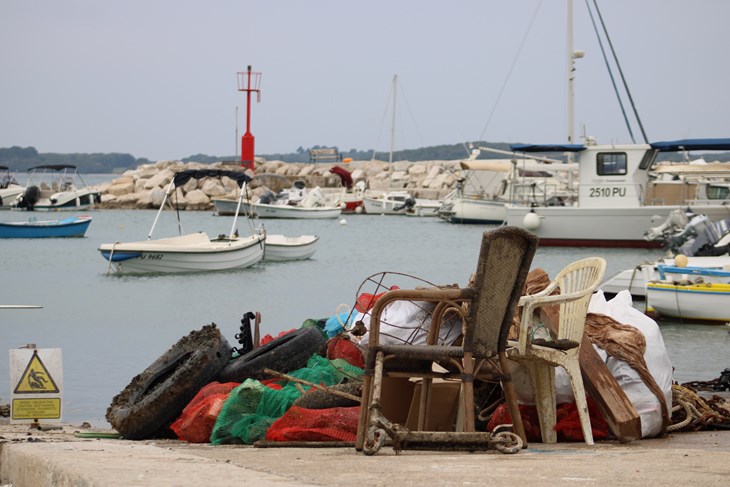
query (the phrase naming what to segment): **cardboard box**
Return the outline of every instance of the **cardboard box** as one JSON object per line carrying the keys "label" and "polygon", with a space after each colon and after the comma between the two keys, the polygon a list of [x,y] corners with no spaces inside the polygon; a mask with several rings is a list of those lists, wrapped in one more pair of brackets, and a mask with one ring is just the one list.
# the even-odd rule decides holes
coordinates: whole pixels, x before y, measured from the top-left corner
{"label": "cardboard box", "polygon": [[405,425],[407,421],[416,383],[410,381],[408,377],[387,377],[383,377],[381,396],[381,410],[383,415],[392,422]]}
{"label": "cardboard box", "polygon": [[[460,391],[461,383],[450,381],[434,381],[432,385],[430,413],[425,426],[426,431],[456,431],[456,427],[457,415],[460,404]],[[418,381],[415,385],[406,422],[406,427],[411,430],[417,430],[420,404],[421,390],[422,383]]]}

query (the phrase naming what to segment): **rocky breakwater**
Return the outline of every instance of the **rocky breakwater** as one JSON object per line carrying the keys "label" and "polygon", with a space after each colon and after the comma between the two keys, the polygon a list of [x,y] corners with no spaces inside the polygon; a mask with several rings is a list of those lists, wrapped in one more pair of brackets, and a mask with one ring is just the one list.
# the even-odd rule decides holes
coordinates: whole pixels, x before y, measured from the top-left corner
{"label": "rocky breakwater", "polygon": [[[348,163],[288,163],[280,161],[268,161],[256,158],[256,176],[250,185],[251,198],[254,199],[267,190],[277,192],[292,185],[295,180],[303,180],[309,188],[319,186],[325,193],[342,191],[342,184],[339,176],[329,171],[336,164],[350,171],[353,182],[364,181],[369,191],[378,192],[397,190],[407,190],[416,198],[441,199],[453,189],[458,178],[460,169],[459,161],[424,161],[416,162],[402,161],[391,163],[380,161],[355,161]],[[192,169],[210,169],[243,170],[239,165],[221,162],[209,164],[164,160],[127,171],[111,182],[96,186],[102,193],[101,209],[148,209],[159,208],[171,180],[176,172]],[[225,178],[192,179],[182,186],[177,188],[171,198],[178,208],[186,210],[210,210],[214,208],[211,198],[238,198],[238,188],[235,181]]]}

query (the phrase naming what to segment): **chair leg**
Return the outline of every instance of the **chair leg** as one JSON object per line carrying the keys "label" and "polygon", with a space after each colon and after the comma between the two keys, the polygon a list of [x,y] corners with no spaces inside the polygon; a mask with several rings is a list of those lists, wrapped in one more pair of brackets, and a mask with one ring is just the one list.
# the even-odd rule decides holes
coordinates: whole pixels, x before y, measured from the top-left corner
{"label": "chair leg", "polygon": [[555,371],[554,367],[550,365],[530,360],[527,364],[534,394],[541,432],[542,439],[544,443],[557,443],[557,434],[554,428],[556,421]]}
{"label": "chair leg", "polygon": [[463,373],[464,379],[462,383],[464,415],[464,432],[475,432],[474,392],[473,384],[474,376],[474,360],[471,353],[464,353],[463,364]]}
{"label": "chair leg", "polygon": [[523,422],[520,414],[517,400],[508,363],[506,353],[502,350],[498,355],[502,376],[501,384],[510,415],[512,419],[514,432],[522,439],[523,444],[523,448],[527,448],[528,444]]}
{"label": "chair leg", "polygon": [[563,365],[569,377],[575,398],[576,404],[580,419],[585,442],[588,446],[594,444],[585,390],[583,383],[579,363],[576,358],[576,360]]}
{"label": "chair leg", "polygon": [[370,407],[372,396],[373,372],[367,373],[363,376],[363,384],[361,396],[360,412],[358,420],[358,424],[356,438],[355,447],[357,451],[362,451],[370,421]]}
{"label": "chair leg", "polygon": [[432,388],[432,378],[423,378],[421,384],[421,388],[418,419],[417,424],[418,431],[425,431],[429,429]]}

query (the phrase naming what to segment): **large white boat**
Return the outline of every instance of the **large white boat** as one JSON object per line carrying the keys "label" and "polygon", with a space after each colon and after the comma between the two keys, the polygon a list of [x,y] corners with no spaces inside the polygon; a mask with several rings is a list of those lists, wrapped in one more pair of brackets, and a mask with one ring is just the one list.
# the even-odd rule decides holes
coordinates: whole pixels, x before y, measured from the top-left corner
{"label": "large white boat", "polygon": [[645,240],[644,233],[654,224],[667,218],[672,211],[686,206],[713,219],[725,218],[729,203],[727,186],[730,179],[730,164],[707,164],[701,175],[686,173],[687,165],[659,165],[658,173],[663,177],[655,177],[652,173],[657,156],[662,152],[730,150],[730,138],[714,139],[689,139],[646,144],[600,145],[590,142],[586,144],[539,145],[519,144],[512,145],[512,150],[519,153],[569,152],[577,156],[579,168],[578,182],[572,205],[556,206],[542,200],[506,205],[507,224],[526,228],[540,237],[540,246],[643,247],[659,247],[659,242]]}
{"label": "large white boat", "polygon": [[76,167],[72,165],[62,164],[58,165],[42,165],[28,169],[30,173],[25,191],[19,195],[11,205],[12,209],[24,209],[30,211],[74,211],[91,209],[101,202],[101,192],[88,187],[79,174]]}
{"label": "large white boat", "polygon": [[404,215],[409,204],[414,205],[416,201],[408,191],[400,190],[377,192],[366,192],[363,202],[364,202],[365,214],[392,215]]}
{"label": "large white boat", "polygon": [[[189,170],[176,173],[168,188],[165,196],[146,240],[136,242],[103,244],[99,248],[100,253],[109,263],[109,270],[118,273],[154,273],[215,271],[250,267],[263,259],[266,236],[264,232],[258,232],[251,228],[251,236],[239,236],[236,226],[239,211],[235,212],[230,232],[212,239],[204,232],[185,234],[168,238],[152,239],[154,229],[170,194],[193,178],[216,177],[226,176],[234,180],[242,187],[251,179],[242,172],[218,170]],[[242,195],[239,199],[239,209],[241,203]]]}

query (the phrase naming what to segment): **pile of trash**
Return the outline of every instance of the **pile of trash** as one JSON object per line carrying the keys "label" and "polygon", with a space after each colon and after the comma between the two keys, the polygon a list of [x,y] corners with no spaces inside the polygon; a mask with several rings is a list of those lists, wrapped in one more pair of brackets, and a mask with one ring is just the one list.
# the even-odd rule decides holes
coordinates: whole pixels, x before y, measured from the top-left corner
{"label": "pile of trash", "polygon": [[[428,282],[399,273],[381,273],[368,277],[358,289],[355,305],[328,318],[305,320],[299,328],[259,338],[260,313],[245,312],[236,338],[241,346],[232,348],[214,322],[185,336],[133,380],[110,404],[105,418],[126,439],[173,438],[194,443],[231,444],[254,444],[258,442],[355,442],[364,369],[364,353],[372,307],[385,292],[405,287],[403,278],[416,279],[419,285],[434,286]],[[600,290],[591,299],[586,330],[595,348],[641,417],[641,438],[664,435],[668,432],[730,427],[730,402],[719,398],[708,401],[694,394],[693,384],[672,384],[672,368],[657,323],[634,308],[629,293],[624,291],[608,302]],[[434,304],[402,300],[386,306],[381,316],[381,341],[400,344],[423,344],[429,332]],[[558,408],[557,437],[562,441],[583,441],[583,437],[569,381],[562,368],[556,368],[556,384]],[[499,384],[475,385],[478,427],[489,430],[495,424],[510,423]],[[540,441],[540,431],[529,379],[517,366],[511,371],[528,439]],[[461,336],[462,324],[458,317],[443,321],[438,343],[451,345]],[[589,411],[595,439],[610,438],[609,428],[599,410],[589,397]],[[730,388],[730,370],[718,380],[717,386]],[[251,320],[255,318],[255,330],[251,330]]]}

